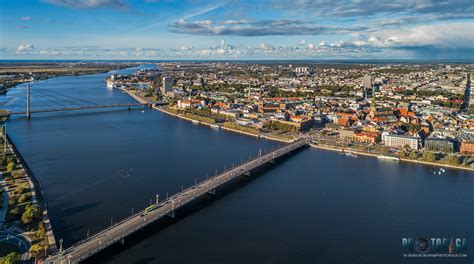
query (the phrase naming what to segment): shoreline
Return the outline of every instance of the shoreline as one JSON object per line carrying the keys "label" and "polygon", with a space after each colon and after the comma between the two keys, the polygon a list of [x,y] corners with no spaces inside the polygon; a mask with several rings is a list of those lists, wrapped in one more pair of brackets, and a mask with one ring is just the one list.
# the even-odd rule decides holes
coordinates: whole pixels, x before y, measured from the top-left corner
{"label": "shoreline", "polygon": [[[185,117],[178,114],[173,113],[157,106],[153,106],[152,108],[166,114],[201,125],[209,126],[209,127],[213,128],[217,126],[219,130],[220,129],[245,135],[274,141],[286,143],[290,143],[294,141],[289,139],[287,140],[274,137],[268,135],[260,134],[255,134],[234,129],[215,124],[211,124],[204,122]],[[399,161],[408,162],[412,163],[453,169],[457,169],[467,171],[474,171],[474,168],[464,167],[447,164],[430,162],[418,160],[413,160],[404,158],[400,158]],[[319,145],[311,144],[311,148],[312,147],[319,149],[339,152],[343,152],[344,149],[338,147],[326,145]],[[139,96],[124,89],[119,88],[120,90],[125,92],[129,95],[134,99],[141,103],[145,103],[148,101],[146,99],[139,97]],[[355,154],[360,155],[377,158],[379,155],[350,149],[346,149],[350,152]]]}
{"label": "shoreline", "polygon": [[[324,150],[327,150],[337,152],[349,152],[358,155],[376,158],[381,155],[364,152],[359,151],[348,148],[343,149],[339,147],[326,145],[315,144],[311,144],[309,145],[313,148]],[[415,160],[403,158],[399,158],[399,161],[412,163],[417,164],[439,167],[454,169],[468,171],[474,171],[474,168],[464,167],[447,164],[430,162],[419,160]]]}
{"label": "shoreline", "polygon": [[197,122],[197,124],[202,125],[208,126],[212,128],[213,128],[217,126],[219,130],[220,129],[241,134],[258,138],[261,138],[274,141],[286,143],[290,143],[294,141],[295,140],[286,140],[273,137],[261,134],[255,134],[226,127],[216,124],[212,124],[200,121],[195,120],[178,114],[173,113],[162,108],[153,105],[153,109],[172,116],[195,123]]}
{"label": "shoreline", "polygon": [[48,254],[54,254],[58,251],[51,222],[50,221],[46,204],[40,182],[35,178],[32,171],[23,157],[9,136],[6,136],[7,143],[11,151],[19,160],[21,165],[25,172],[25,176],[32,191],[32,201],[40,204],[43,209],[42,221],[44,222],[45,230],[48,243]]}

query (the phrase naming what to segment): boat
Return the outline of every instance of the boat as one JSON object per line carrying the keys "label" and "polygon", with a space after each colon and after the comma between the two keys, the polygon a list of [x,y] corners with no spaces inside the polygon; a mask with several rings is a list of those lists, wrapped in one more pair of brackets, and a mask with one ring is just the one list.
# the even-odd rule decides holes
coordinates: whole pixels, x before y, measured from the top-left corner
{"label": "boat", "polygon": [[350,152],[344,152],[344,155],[348,157],[354,158],[358,158],[359,157],[355,154]]}
{"label": "boat", "polygon": [[398,157],[385,155],[379,155],[378,154],[377,159],[381,160],[394,161],[399,161],[400,159]]}
{"label": "boat", "polygon": [[195,124],[200,124],[200,121],[194,120],[192,120],[192,123]]}
{"label": "boat", "polygon": [[215,129],[219,129],[220,127],[220,126],[215,124],[211,124],[210,127]]}

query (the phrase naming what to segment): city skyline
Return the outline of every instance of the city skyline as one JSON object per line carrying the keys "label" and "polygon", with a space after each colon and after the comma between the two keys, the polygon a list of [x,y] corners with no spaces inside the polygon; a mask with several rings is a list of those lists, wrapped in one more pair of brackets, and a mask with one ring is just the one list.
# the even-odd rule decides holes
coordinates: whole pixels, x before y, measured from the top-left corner
{"label": "city skyline", "polygon": [[472,43],[474,39],[474,8],[470,1],[441,2],[437,1],[343,1],[246,1],[152,1],[89,0],[85,1],[67,0],[18,1],[2,1],[0,55],[2,59],[163,59],[221,59],[422,59],[474,59]]}

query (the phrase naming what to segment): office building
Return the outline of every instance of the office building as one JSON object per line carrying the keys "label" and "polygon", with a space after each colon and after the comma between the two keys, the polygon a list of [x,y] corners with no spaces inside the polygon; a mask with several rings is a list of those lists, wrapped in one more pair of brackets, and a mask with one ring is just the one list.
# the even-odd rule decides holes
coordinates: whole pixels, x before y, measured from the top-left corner
{"label": "office building", "polygon": [[170,77],[163,77],[162,82],[161,93],[164,95],[168,94],[167,93],[167,92],[171,92],[173,88],[173,79]]}

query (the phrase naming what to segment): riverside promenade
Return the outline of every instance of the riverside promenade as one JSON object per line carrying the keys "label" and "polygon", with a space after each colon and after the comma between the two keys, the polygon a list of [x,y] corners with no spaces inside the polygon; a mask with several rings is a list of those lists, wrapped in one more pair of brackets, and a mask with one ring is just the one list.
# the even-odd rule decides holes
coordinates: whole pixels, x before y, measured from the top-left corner
{"label": "riverside promenade", "polygon": [[204,195],[209,194],[213,195],[218,188],[236,178],[244,175],[249,176],[254,170],[266,165],[276,163],[279,158],[293,153],[297,150],[306,147],[310,141],[306,139],[302,139],[265,154],[260,153],[257,157],[241,164],[233,167],[217,175],[196,184],[172,196],[161,202],[157,202],[152,210],[140,212],[132,216],[126,218],[112,226],[75,244],[69,248],[47,259],[44,263],[76,263],[84,260],[106,248],[118,242],[123,242],[126,237],[164,217],[175,217],[175,211]]}

